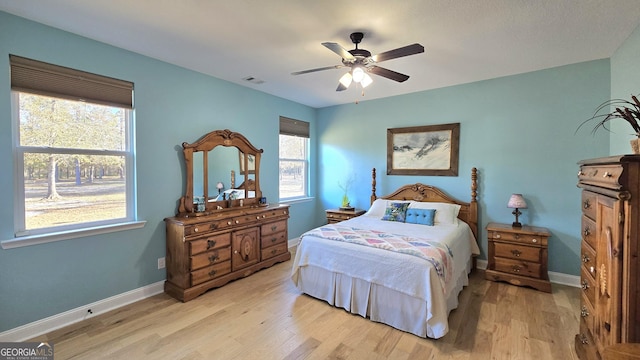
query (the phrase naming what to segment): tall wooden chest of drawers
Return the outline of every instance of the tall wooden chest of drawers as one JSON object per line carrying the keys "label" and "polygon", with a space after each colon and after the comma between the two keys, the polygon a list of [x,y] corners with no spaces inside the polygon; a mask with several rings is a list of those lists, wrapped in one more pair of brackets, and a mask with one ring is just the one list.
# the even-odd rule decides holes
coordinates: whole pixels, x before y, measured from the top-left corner
{"label": "tall wooden chest of drawers", "polygon": [[549,233],[547,229],[540,227],[528,226],[514,227],[510,224],[489,223],[486,228],[488,235],[488,265],[485,274],[486,279],[494,281],[505,281],[514,285],[529,286],[542,291],[551,292],[551,287],[548,276],[547,267],[547,254]]}
{"label": "tall wooden chest of drawers", "polygon": [[165,283],[165,292],[177,299],[186,302],[213,288],[222,286],[230,281],[247,276],[259,270],[291,258],[287,245],[289,209],[289,205],[275,205],[266,207],[258,206],[232,208],[202,216],[186,217],[174,217],[165,219],[167,236],[166,242],[167,246],[166,259],[167,279]]}
{"label": "tall wooden chest of drawers", "polygon": [[579,331],[575,339],[576,352],[581,359],[600,359],[606,347],[618,343],[640,342],[640,314],[639,287],[640,271],[638,257],[638,240],[640,229],[640,156],[634,155],[617,156],[579,161],[580,169],[578,173],[578,187],[582,188],[581,253],[581,318]]}

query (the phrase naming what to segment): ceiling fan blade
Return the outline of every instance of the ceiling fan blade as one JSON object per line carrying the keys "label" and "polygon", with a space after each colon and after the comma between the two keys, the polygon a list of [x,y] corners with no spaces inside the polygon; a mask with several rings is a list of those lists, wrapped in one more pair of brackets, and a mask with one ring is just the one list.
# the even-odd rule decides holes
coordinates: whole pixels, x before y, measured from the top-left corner
{"label": "ceiling fan blade", "polygon": [[344,59],[347,60],[355,60],[355,57],[340,45],[336,43],[330,42],[323,42],[322,45],[326,47],[340,56]]}
{"label": "ceiling fan blade", "polygon": [[373,66],[368,69],[368,71],[379,76],[380,76],[399,82],[403,82],[410,78],[409,77],[408,75],[403,74],[384,68],[377,66]]}
{"label": "ceiling fan blade", "polygon": [[380,62],[401,57],[412,55],[424,52],[424,47],[417,43],[392,50],[388,51],[372,56],[372,59],[376,62]]}
{"label": "ceiling fan blade", "polygon": [[321,71],[325,70],[336,69],[344,67],[344,65],[333,65],[335,66],[330,66],[306,70],[290,73],[293,75],[298,75],[305,74],[313,72]]}
{"label": "ceiling fan blade", "polygon": [[343,84],[339,82],[338,86],[336,90],[337,91],[343,91],[347,89],[347,87],[343,85]]}

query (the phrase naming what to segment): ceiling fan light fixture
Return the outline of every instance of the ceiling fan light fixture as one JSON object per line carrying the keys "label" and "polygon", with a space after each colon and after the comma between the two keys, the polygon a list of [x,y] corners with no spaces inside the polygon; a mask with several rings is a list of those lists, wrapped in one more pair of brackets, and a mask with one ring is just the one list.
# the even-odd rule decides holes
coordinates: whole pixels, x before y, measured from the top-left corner
{"label": "ceiling fan light fixture", "polygon": [[361,83],[362,88],[365,88],[372,83],[373,80],[372,79],[369,75],[365,73],[362,80],[361,79],[360,85]]}
{"label": "ceiling fan light fixture", "polygon": [[353,81],[357,82],[355,83],[360,83],[363,79],[365,75],[365,73],[363,69],[361,67],[357,66],[355,67],[354,67],[352,71]]}
{"label": "ceiling fan light fixture", "polygon": [[346,88],[348,88],[350,85],[352,81],[352,76],[350,72],[346,72],[339,80],[339,82]]}

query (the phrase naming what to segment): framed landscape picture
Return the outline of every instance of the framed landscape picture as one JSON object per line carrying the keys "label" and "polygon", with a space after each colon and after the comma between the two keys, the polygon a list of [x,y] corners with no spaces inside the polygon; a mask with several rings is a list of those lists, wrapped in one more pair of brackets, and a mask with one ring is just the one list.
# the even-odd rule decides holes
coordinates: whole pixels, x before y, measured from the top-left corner
{"label": "framed landscape picture", "polygon": [[458,176],[458,169],[460,123],[387,129],[387,175],[415,175],[438,176]]}

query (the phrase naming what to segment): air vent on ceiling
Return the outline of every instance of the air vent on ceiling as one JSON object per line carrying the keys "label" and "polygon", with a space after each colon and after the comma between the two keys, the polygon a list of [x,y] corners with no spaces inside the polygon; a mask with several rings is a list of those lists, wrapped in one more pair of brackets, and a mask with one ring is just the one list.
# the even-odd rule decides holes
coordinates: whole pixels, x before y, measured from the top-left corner
{"label": "air vent on ceiling", "polygon": [[260,79],[256,78],[252,76],[248,76],[248,77],[243,78],[243,80],[250,82],[254,84],[260,84],[264,83],[264,81]]}

